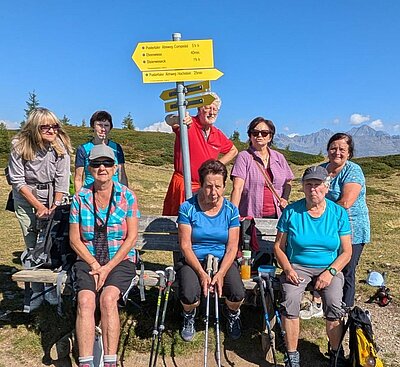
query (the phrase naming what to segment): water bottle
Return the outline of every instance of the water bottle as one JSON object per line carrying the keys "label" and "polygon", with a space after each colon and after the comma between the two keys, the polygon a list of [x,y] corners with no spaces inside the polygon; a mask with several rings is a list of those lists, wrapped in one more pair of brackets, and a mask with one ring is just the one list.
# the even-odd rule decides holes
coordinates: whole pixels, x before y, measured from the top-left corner
{"label": "water bottle", "polygon": [[251,277],[251,251],[247,250],[244,250],[243,253],[241,265],[241,276],[242,280],[249,280]]}

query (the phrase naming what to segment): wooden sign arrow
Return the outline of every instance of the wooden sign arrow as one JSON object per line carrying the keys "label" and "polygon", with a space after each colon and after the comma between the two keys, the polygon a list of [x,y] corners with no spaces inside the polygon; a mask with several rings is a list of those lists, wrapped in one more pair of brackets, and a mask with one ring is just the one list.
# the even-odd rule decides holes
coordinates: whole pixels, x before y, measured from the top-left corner
{"label": "wooden sign arrow", "polygon": [[[196,94],[203,93],[210,90],[211,82],[207,80],[199,83],[192,84],[184,86],[184,91],[185,95],[191,95]],[[175,98],[176,98],[177,94],[176,88],[165,90],[160,94],[160,98],[165,101]]]}
{"label": "wooden sign arrow", "polygon": [[[215,99],[215,97],[210,94],[206,94],[204,95],[190,98],[186,99],[185,104],[185,105],[187,109],[191,108],[195,108],[203,106],[210,105]],[[171,102],[169,102],[165,103],[165,110],[166,112],[170,112],[177,111],[178,109],[178,103],[175,101]]]}

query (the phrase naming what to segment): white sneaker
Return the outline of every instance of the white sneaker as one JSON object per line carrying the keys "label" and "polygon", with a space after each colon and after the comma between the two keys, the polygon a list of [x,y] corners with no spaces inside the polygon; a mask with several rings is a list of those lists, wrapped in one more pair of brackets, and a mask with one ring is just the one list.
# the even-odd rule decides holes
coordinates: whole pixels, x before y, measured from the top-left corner
{"label": "white sneaker", "polygon": [[313,302],[309,304],[309,306],[305,309],[301,310],[299,315],[301,319],[306,320],[313,318],[322,318],[323,316],[323,311],[322,304],[318,307],[316,303]]}

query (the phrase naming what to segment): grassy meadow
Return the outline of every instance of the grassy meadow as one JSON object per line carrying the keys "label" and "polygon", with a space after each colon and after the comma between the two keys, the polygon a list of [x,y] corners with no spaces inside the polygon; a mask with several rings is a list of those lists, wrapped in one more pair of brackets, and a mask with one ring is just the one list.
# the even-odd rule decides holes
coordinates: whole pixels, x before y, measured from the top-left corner
{"label": "grassy meadow", "polygon": [[[24,245],[17,220],[12,213],[2,210],[0,220],[0,340],[5,359],[0,361],[0,367],[8,365],[5,361],[23,366],[40,365],[44,354],[43,362],[49,363],[49,346],[61,335],[72,328],[71,319],[60,319],[53,308],[47,305],[31,316],[20,313],[23,300],[22,284],[16,284],[11,281],[11,274],[21,268],[19,257]],[[372,228],[372,242],[365,248],[358,270],[357,296],[360,303],[366,300],[374,293],[374,289],[362,283],[369,269],[387,272],[387,284],[394,296],[394,307],[398,311],[400,288],[400,254],[398,250],[400,235],[400,177],[399,156],[360,159],[356,162],[361,164],[367,177],[367,196]],[[114,139],[123,145],[127,160],[126,167],[130,186],[136,193],[139,201],[140,209],[143,214],[161,214],[163,199],[173,170],[172,161],[173,136],[169,134],[126,131],[115,129],[113,133]],[[148,291],[146,305],[140,310],[131,303],[121,314],[122,326],[121,349],[127,357],[138,352],[149,353],[151,342],[151,334],[156,297],[156,291]],[[232,350],[238,355],[244,356],[251,349],[254,365],[265,366],[258,360],[262,359],[259,338],[261,327],[261,312],[249,306],[243,308],[244,333],[240,343],[224,341],[225,348]],[[180,311],[172,302],[169,314],[173,315],[168,321],[162,351],[165,355],[184,356],[188,357],[203,350],[203,337],[201,332],[196,338],[194,343],[184,344],[179,337]],[[326,351],[326,338],[322,319],[302,323],[301,348],[310,352],[310,365],[314,365],[313,350]],[[323,157],[284,151],[296,176],[300,177],[305,167],[320,162]],[[168,265],[172,263],[172,256],[168,253],[152,253],[148,252],[143,254],[144,261],[151,267]],[[71,127],[69,130],[75,147],[87,139],[90,134],[89,129]],[[4,209],[9,189],[3,174],[0,178],[0,210]],[[302,198],[299,180],[295,179],[291,200]],[[389,361],[396,358],[396,349],[383,356]],[[4,167],[7,155],[1,154],[0,165]],[[319,352],[320,366],[325,366],[324,357]],[[230,181],[226,193],[228,197],[232,188]],[[203,323],[199,321],[199,330],[204,330]],[[2,315],[7,311],[14,311],[8,315]],[[244,144],[240,143],[239,148],[243,149]],[[139,303],[139,298],[133,300]],[[400,334],[397,329],[397,339]]]}

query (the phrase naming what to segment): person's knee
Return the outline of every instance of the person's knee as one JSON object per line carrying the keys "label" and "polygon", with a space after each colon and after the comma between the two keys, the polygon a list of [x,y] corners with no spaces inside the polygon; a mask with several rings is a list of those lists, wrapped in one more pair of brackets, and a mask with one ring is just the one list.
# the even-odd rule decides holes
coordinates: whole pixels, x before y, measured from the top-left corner
{"label": "person's knee", "polygon": [[79,292],[78,295],[77,310],[78,314],[93,314],[95,310],[96,306],[95,300],[95,296],[88,292]]}
{"label": "person's knee", "polygon": [[100,298],[100,305],[101,311],[110,312],[114,311],[117,307],[117,303],[120,297],[120,293],[118,289],[116,287],[112,286],[113,287],[106,287],[103,291]]}

